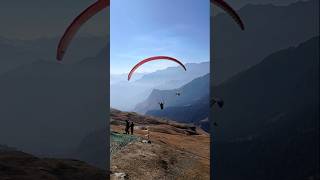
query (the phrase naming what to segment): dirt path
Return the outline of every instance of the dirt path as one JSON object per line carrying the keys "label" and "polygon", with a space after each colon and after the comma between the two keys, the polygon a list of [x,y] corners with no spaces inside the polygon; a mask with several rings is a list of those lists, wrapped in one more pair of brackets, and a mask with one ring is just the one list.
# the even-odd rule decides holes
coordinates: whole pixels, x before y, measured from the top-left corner
{"label": "dirt path", "polygon": [[147,144],[139,142],[134,143],[130,144],[124,149],[116,153],[112,158],[112,163],[111,172],[122,172],[128,175],[128,179],[136,180],[167,179],[179,179],[183,180],[190,179],[209,179],[209,168],[205,162],[204,164],[202,158],[191,153],[171,148],[164,144],[158,143]]}

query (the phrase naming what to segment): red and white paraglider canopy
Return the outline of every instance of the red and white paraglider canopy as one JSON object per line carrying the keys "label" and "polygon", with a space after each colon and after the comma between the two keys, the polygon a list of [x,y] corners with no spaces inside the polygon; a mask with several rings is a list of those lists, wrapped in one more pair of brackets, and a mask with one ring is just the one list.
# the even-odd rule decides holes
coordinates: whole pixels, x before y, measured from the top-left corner
{"label": "red and white paraglider canopy", "polygon": [[154,57],[150,57],[143,60],[138,63],[133,67],[128,75],[128,82],[131,78],[131,77],[136,70],[137,69],[142,65],[148,62],[158,60],[167,60],[172,61],[178,63],[186,72],[186,67],[178,60],[174,58],[167,56],[152,56]]}

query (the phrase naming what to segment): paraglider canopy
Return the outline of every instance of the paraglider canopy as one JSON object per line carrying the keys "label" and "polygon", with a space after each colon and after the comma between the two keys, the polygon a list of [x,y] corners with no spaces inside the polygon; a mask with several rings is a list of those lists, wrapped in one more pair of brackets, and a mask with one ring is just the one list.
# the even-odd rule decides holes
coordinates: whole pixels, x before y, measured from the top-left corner
{"label": "paraglider canopy", "polygon": [[93,16],[105,8],[110,5],[110,0],[99,0],[93,4],[83,11],[80,15],[76,17],[68,27],[60,40],[57,50],[57,54],[56,57],[58,61],[61,61],[62,60],[67,49],[71,41],[75,35],[82,25],[86,22]]}
{"label": "paraglider canopy", "polygon": [[155,57],[150,57],[143,60],[138,63],[133,67],[128,75],[128,82],[131,78],[131,77],[135,71],[137,69],[142,65],[145,63],[152,61],[159,60],[167,60],[172,61],[179,64],[186,72],[186,67],[178,60],[174,58],[167,56],[153,56]]}
{"label": "paraglider canopy", "polygon": [[242,31],[243,29],[244,31],[244,25],[240,17],[232,7],[227,3],[223,0],[211,0],[211,4],[212,3],[216,5],[228,13],[240,27]]}

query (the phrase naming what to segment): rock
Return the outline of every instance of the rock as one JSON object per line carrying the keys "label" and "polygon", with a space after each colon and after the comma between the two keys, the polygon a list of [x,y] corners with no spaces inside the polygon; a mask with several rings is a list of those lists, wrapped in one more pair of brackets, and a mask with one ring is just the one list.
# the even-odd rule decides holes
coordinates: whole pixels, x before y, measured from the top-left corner
{"label": "rock", "polygon": [[110,180],[127,180],[128,178],[128,176],[124,173],[113,173],[115,174],[111,174],[110,178],[112,179]]}

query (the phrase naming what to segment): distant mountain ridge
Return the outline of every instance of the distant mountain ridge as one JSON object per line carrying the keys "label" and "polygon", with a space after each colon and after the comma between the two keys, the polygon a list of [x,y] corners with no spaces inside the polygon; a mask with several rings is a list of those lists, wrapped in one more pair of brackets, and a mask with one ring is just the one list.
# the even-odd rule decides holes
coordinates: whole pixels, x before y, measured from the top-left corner
{"label": "distant mountain ridge", "polygon": [[108,71],[108,64],[106,60],[108,56],[108,49],[103,49],[96,57],[88,58],[76,64],[62,64],[55,62],[50,62],[41,60],[37,60],[30,64],[21,66],[0,75],[0,82],[3,86],[0,90],[0,112],[1,116],[0,137],[0,142],[16,147],[26,152],[41,156],[60,157],[65,157],[72,158],[73,153],[70,155],[78,146],[84,137],[102,127],[107,127],[106,122],[108,105],[107,104],[109,96],[107,93]]}
{"label": "distant mountain ridge", "polygon": [[[225,102],[225,107],[219,112],[219,116],[214,118],[216,122],[223,125],[226,123],[228,124],[232,122],[237,124],[236,129],[225,130],[224,133],[230,134],[222,137],[226,138],[230,135],[237,137],[241,136],[241,133],[255,131],[260,122],[250,122],[249,125],[242,126],[243,120],[248,118],[246,112],[250,112],[259,115],[261,110],[246,109],[250,107],[260,108],[261,102],[255,102],[264,97],[269,100],[269,105],[277,105],[279,99],[284,99],[280,102],[284,103],[292,101],[299,94],[289,94],[282,91],[277,93],[279,87],[287,89],[293,85],[288,83],[296,84],[310,78],[304,76],[299,68],[306,68],[317,67],[316,59],[319,55],[315,54],[318,40],[318,37],[311,39],[295,48],[291,47],[272,54],[260,63],[246,71],[242,72],[218,86],[213,86],[213,96],[222,97]],[[192,122],[200,126],[207,131],[210,129],[210,124],[206,121],[201,121],[209,116],[209,93],[204,91],[196,95],[200,99],[197,101],[192,101],[187,97],[185,102],[180,104],[173,102],[174,105],[167,107],[163,110],[159,110],[156,103],[157,97],[166,97],[167,94],[174,94],[176,90],[166,91],[155,91],[155,93],[151,94],[147,102],[137,105],[148,110],[145,114],[156,116],[170,118],[182,122]],[[234,114],[238,114],[238,118],[244,118],[235,122],[232,121]],[[281,79],[275,76],[281,76],[281,71],[286,72],[286,76]],[[199,81],[207,82],[209,79],[204,79],[198,78]],[[191,86],[192,82],[185,87],[195,88],[198,86]],[[252,100],[247,106],[243,104],[248,102],[248,97]],[[304,55],[309,58],[307,63],[301,59],[305,59]],[[260,95],[251,99],[250,97],[259,93]],[[170,100],[174,101],[178,98],[169,97]],[[292,75],[297,76],[297,78],[287,77]],[[262,87],[251,87],[257,84]],[[316,73],[316,69],[313,69],[312,73]],[[264,79],[258,81],[259,77]],[[293,79],[298,81],[292,83]],[[285,81],[285,78],[292,81]],[[138,112],[142,110],[136,108]],[[243,117],[238,113],[243,113]],[[270,78],[267,78],[269,74],[270,72]],[[252,126],[251,130],[247,129]],[[228,108],[233,108],[232,111]],[[276,93],[276,95],[271,94]],[[285,106],[285,104],[280,105]]]}
{"label": "distant mountain ridge", "polygon": [[[241,1],[231,1],[230,4],[233,8],[237,10],[247,5],[254,4],[254,5],[258,5],[271,4],[277,6],[282,6],[297,2],[298,0],[283,0],[279,1],[271,0],[243,0]],[[219,8],[217,6],[217,8],[215,10]]]}
{"label": "distant mountain ridge", "polygon": [[[56,60],[56,51],[57,45],[59,41],[59,37],[51,38],[44,38],[32,40],[18,40],[2,38],[0,37],[1,60],[0,61],[0,74],[6,72],[10,71],[14,69],[31,63],[35,61],[41,60],[55,62]],[[94,57],[105,45],[105,40],[100,37],[77,37],[71,45],[69,50],[66,55],[64,63],[68,64],[77,62],[85,57]],[[78,53],[72,53],[76,51]]]}
{"label": "distant mountain ridge", "polygon": [[[209,96],[209,90],[210,74],[209,74],[202,76],[193,80],[185,85],[176,89],[170,90],[160,90],[154,89],[145,101],[136,105],[135,110],[136,111],[142,113],[147,113],[152,110],[159,110],[159,102],[164,102],[165,104],[165,110],[170,107],[179,106],[189,106],[196,102],[198,102],[201,98],[201,97],[206,95]],[[176,93],[180,93],[180,96],[177,96]]]}
{"label": "distant mountain ridge", "polygon": [[218,95],[224,98],[226,104],[221,111],[213,111],[212,118],[219,125],[212,130],[215,142],[210,148],[214,150],[216,158],[215,162],[217,170],[216,178],[223,179],[236,179],[239,177],[250,180],[285,179],[291,180],[308,179],[316,179],[319,175],[317,163],[319,148],[317,145],[319,139],[319,44],[319,35],[295,47],[291,47],[274,53],[267,57],[262,62],[246,71],[243,72],[218,86],[213,88],[214,95]]}
{"label": "distant mountain ridge", "polygon": [[[213,88],[214,95],[223,97],[226,103],[223,111],[219,111],[215,115],[216,120],[223,126],[231,128],[223,130],[223,137],[226,139],[232,139],[235,137],[247,136],[252,133],[258,131],[258,127],[261,128],[273,117],[286,111],[284,108],[290,108],[296,106],[303,106],[308,104],[317,105],[316,101],[319,78],[317,75],[319,74],[319,35],[295,47],[291,47],[274,53],[267,57],[262,62],[246,71],[241,73],[222,84]],[[235,121],[235,114],[237,114]]]}
{"label": "distant mountain ridge", "polygon": [[[161,89],[169,89],[176,88],[183,85],[187,82],[204,75],[208,73],[209,73],[210,62],[202,62],[198,63],[186,63],[185,66],[187,69],[187,71],[184,71],[180,66],[170,67],[167,68],[163,70],[159,70],[152,73],[146,74],[141,78],[135,81],[138,83],[152,83],[156,85],[155,89],[156,88]],[[169,81],[169,86],[168,84]]]}
{"label": "distant mountain ridge", "polygon": [[170,89],[177,88],[191,81],[196,78],[204,75],[209,73],[209,62],[204,62],[200,63],[189,63],[185,64],[187,71],[184,71],[180,66],[170,67],[163,70],[159,70],[155,72],[142,75],[137,81],[133,79],[129,81],[119,81],[110,85],[111,107],[123,110],[129,111],[133,110],[136,105],[146,99],[152,91],[154,89]]}
{"label": "distant mountain ridge", "polygon": [[260,62],[266,57],[272,53],[284,48],[294,45],[296,45],[319,34],[319,0],[308,0],[306,1],[300,1],[284,6],[277,6],[269,4],[261,5],[247,5],[238,10],[238,12],[245,24],[245,30],[241,31],[233,21],[227,14],[220,14],[211,19],[212,20],[211,27],[213,34],[211,44],[211,65],[211,71],[214,72],[214,78],[212,83],[219,84],[236,74],[247,69]]}

